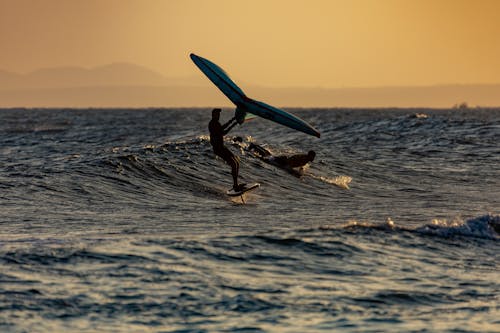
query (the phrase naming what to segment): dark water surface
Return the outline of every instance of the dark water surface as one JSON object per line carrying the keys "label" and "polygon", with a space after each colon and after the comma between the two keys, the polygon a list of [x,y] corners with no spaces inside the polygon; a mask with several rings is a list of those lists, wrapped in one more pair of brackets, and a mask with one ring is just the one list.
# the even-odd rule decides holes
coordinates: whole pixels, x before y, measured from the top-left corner
{"label": "dark water surface", "polygon": [[[260,188],[247,195],[245,204],[224,194],[232,184],[229,168],[213,154],[206,134],[211,109],[113,110],[13,110],[0,110],[0,332],[305,332],[327,331],[368,332],[500,332],[500,110],[291,110],[318,128],[322,134],[320,140],[258,118],[230,132],[244,137],[243,145],[227,144],[241,159],[241,181],[262,183]],[[252,141],[263,144],[275,154],[291,154],[314,149],[318,155],[301,179],[261,160],[243,149]],[[231,113],[223,112],[224,121]]]}

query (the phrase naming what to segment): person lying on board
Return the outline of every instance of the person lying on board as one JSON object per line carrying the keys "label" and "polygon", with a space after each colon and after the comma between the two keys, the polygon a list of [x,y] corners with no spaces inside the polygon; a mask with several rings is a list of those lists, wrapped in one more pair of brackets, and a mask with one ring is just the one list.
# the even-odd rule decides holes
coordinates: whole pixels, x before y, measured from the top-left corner
{"label": "person lying on board", "polygon": [[230,120],[222,126],[219,121],[221,109],[216,108],[212,112],[212,118],[208,125],[209,129],[210,137],[210,142],[213,148],[214,153],[221,158],[231,167],[231,171],[233,179],[233,187],[235,191],[239,191],[243,188],[245,184],[238,184],[239,162],[239,158],[234,155],[228,148],[223,145],[224,137],[237,123],[235,118],[230,119]]}
{"label": "person lying on board", "polygon": [[[263,146],[250,142],[245,149],[250,152],[255,156],[268,163],[284,169],[299,177],[303,175],[303,169],[307,164],[311,162],[315,159],[316,153],[312,150],[305,154],[296,154],[288,156],[284,155],[273,156],[271,152]],[[235,142],[241,142],[244,140],[240,137],[236,137],[232,140]]]}

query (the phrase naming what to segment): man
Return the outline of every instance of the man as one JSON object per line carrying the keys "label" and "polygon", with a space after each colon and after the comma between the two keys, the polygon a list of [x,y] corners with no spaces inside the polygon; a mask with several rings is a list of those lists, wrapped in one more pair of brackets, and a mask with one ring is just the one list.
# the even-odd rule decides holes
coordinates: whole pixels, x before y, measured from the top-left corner
{"label": "man", "polygon": [[285,166],[289,168],[299,168],[304,166],[308,163],[313,161],[315,157],[316,153],[312,150],[305,154],[298,154],[290,156],[281,155],[281,156],[272,157],[273,160],[278,164]]}
{"label": "man", "polygon": [[301,175],[301,172],[297,173],[297,171],[292,168],[302,168],[308,163],[313,161],[315,157],[316,153],[312,150],[305,154],[296,154],[291,156],[281,155],[277,156],[273,156],[269,150],[259,145],[252,143],[248,144],[248,150],[251,151],[258,157],[264,161],[279,167],[286,169],[296,175]]}
{"label": "man", "polygon": [[228,148],[224,146],[223,137],[238,123],[234,117],[222,126],[219,121],[221,109],[213,109],[212,114],[212,118],[208,125],[210,134],[210,142],[213,148],[214,153],[218,156],[222,158],[227,164],[231,166],[231,171],[233,179],[233,187],[235,191],[241,190],[244,186],[244,184],[238,184],[239,160]]}

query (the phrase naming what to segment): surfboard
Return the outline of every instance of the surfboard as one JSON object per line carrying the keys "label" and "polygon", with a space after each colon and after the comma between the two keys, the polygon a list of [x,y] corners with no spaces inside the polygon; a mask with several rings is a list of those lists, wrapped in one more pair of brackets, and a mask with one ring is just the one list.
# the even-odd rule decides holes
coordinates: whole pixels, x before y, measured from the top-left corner
{"label": "surfboard", "polygon": [[262,102],[248,98],[243,91],[229,76],[222,68],[209,60],[191,53],[190,57],[195,64],[219,89],[222,93],[236,105],[235,116],[240,125],[245,121],[248,114],[252,114],[275,122],[280,124],[316,137],[320,137],[320,132],[312,126],[300,118],[290,113]]}
{"label": "surfboard", "polygon": [[253,184],[249,184],[245,185],[243,189],[239,191],[235,191],[234,188],[227,190],[226,194],[229,196],[241,196],[245,193],[260,187],[260,184],[258,183],[251,183]]}

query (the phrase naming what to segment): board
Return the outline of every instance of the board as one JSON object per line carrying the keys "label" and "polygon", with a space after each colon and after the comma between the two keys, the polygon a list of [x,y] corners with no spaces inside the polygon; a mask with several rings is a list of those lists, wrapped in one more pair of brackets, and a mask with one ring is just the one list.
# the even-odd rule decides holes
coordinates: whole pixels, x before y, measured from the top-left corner
{"label": "board", "polygon": [[260,184],[258,183],[253,183],[249,185],[245,185],[245,187],[240,191],[235,191],[233,188],[228,190],[226,193],[229,196],[241,196],[245,193],[260,187]]}
{"label": "board", "polygon": [[252,114],[275,122],[280,124],[316,137],[320,137],[320,132],[312,126],[298,117],[285,111],[262,102],[248,98],[242,90],[229,76],[222,68],[207,59],[196,55],[192,53],[190,57],[195,64],[222,92],[229,99],[236,105],[235,117],[240,124],[244,122],[248,114]]}

